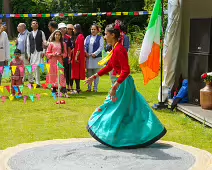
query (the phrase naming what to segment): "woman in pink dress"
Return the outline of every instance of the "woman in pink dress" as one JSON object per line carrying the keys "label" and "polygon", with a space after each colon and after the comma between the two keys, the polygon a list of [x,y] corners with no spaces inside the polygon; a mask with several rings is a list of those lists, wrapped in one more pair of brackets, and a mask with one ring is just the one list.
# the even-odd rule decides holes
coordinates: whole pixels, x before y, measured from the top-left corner
{"label": "woman in pink dress", "polygon": [[53,89],[52,93],[56,93],[56,89],[58,88],[58,69],[62,71],[62,75],[60,72],[60,82],[61,92],[65,94],[64,95],[65,97],[69,97],[67,93],[66,84],[66,80],[64,74],[64,69],[58,67],[57,63],[61,63],[59,64],[63,65],[63,57],[64,59],[67,55],[67,50],[66,45],[63,41],[62,37],[62,33],[58,30],[56,30],[53,34],[52,38],[52,42],[50,42],[49,46],[48,46],[46,54],[48,58],[49,59],[48,64],[50,64],[50,70],[46,78],[46,83],[47,85],[51,84]]}

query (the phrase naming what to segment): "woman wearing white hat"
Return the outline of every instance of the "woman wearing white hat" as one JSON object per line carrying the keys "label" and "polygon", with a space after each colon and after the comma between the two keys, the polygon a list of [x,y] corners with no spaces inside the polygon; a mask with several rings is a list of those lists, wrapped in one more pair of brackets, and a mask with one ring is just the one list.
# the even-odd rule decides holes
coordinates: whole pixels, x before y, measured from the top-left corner
{"label": "woman wearing white hat", "polygon": [[65,74],[66,80],[67,90],[68,90],[72,89],[71,84],[71,66],[69,62],[69,60],[71,53],[71,49],[73,46],[71,39],[71,38],[67,33],[67,25],[64,23],[59,23],[58,25],[58,29],[62,32],[63,40],[66,44],[67,48],[67,53],[68,51],[66,58],[64,58],[64,62]]}

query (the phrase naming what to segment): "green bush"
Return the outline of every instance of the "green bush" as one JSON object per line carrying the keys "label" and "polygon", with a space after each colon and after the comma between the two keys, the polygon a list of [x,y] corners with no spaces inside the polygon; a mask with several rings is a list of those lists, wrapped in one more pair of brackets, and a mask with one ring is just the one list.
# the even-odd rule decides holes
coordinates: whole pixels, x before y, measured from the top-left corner
{"label": "green bush", "polygon": [[138,53],[139,47],[136,45],[138,44],[133,43],[135,44],[131,44],[131,47],[128,54],[129,56],[129,62],[131,70],[131,73],[139,72],[141,71],[139,65],[139,51]]}

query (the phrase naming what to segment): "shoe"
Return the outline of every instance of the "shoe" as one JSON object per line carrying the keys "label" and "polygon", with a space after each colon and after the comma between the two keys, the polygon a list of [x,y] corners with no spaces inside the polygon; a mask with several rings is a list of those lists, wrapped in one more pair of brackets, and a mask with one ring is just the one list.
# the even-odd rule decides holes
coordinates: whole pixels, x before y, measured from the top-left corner
{"label": "shoe", "polygon": [[70,92],[70,94],[77,94],[77,91],[76,91],[72,89]]}
{"label": "shoe", "polygon": [[40,88],[42,86],[40,85],[38,83],[36,88]]}
{"label": "shoe", "polygon": [[87,90],[86,92],[91,92],[91,90]]}
{"label": "shoe", "polygon": [[82,92],[79,88],[79,90],[77,90],[77,94],[82,94]]}
{"label": "shoe", "polygon": [[71,98],[70,97],[67,93],[63,95],[65,96],[63,97],[67,98]]}

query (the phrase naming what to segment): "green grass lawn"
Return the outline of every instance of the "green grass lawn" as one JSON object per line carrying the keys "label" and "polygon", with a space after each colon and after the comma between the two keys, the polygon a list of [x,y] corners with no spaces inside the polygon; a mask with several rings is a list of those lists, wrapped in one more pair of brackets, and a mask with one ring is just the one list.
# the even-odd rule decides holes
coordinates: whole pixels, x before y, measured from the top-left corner
{"label": "green grass lawn", "polygon": [[[110,83],[109,76],[105,76],[101,78],[99,88],[100,86],[99,93],[88,93],[84,92],[80,95],[72,95],[70,99],[66,99],[66,104],[60,106],[56,105],[50,91],[41,89],[29,90],[26,86],[23,94],[37,94],[48,93],[49,96],[41,95],[41,99],[39,102],[36,98],[33,103],[29,98],[26,104],[24,104],[23,100],[18,100],[10,101],[7,99],[6,103],[0,103],[0,150],[22,143],[27,143],[37,141],[41,141],[55,139],[80,138],[86,138],[90,136],[86,130],[87,122],[92,113],[98,106],[102,104],[107,94],[111,84]],[[204,149],[212,153],[212,129],[205,127],[200,123],[195,121],[179,112],[172,112],[168,111],[155,111],[156,114],[165,126],[168,131],[163,140],[176,142]],[[150,106],[157,102],[157,97],[159,86],[159,77],[151,82],[146,86],[143,85],[142,73],[133,74],[137,88],[150,104]],[[82,90],[86,90],[86,86],[82,85]],[[8,95],[5,89],[4,95]]]}

